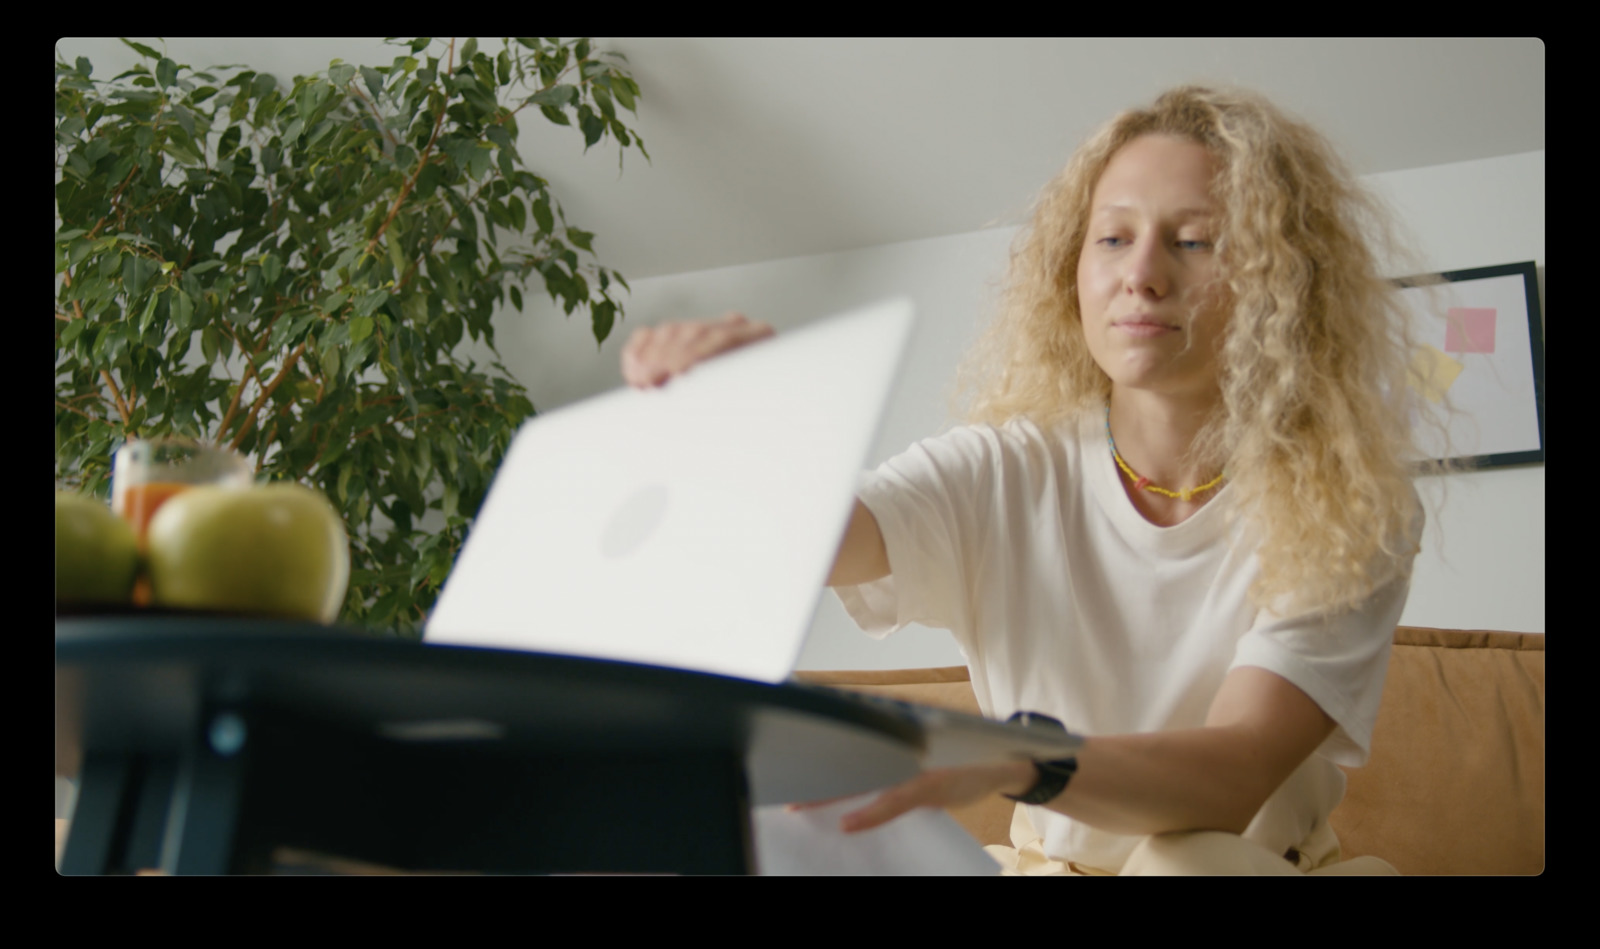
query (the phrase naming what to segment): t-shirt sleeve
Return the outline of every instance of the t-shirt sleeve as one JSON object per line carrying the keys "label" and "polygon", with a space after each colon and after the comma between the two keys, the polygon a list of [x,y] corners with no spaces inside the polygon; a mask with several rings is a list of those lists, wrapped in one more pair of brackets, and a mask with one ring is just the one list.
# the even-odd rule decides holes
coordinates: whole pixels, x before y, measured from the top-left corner
{"label": "t-shirt sleeve", "polygon": [[847,612],[863,630],[880,638],[910,623],[945,629],[959,629],[970,614],[970,592],[975,558],[984,549],[977,536],[992,502],[998,456],[998,436],[991,428],[959,428],[938,437],[924,440],[861,477],[857,498],[873,513],[884,540],[891,574],[871,583],[833,588]]}
{"label": "t-shirt sleeve", "polygon": [[1317,751],[1339,765],[1358,766],[1366,763],[1388,668],[1394,632],[1409,594],[1409,579],[1397,576],[1382,585],[1360,606],[1328,617],[1312,616],[1281,617],[1264,610],[1256,625],[1242,637],[1230,669],[1247,666],[1263,668],[1278,674],[1304,691],[1337,724],[1334,732]]}

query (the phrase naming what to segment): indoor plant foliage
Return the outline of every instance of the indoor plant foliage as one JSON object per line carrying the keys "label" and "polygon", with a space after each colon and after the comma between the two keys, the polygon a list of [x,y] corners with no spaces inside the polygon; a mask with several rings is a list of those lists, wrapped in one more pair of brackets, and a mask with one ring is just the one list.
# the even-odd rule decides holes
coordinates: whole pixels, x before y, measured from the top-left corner
{"label": "indoor plant foliage", "polygon": [[[587,309],[596,341],[604,341],[622,308],[613,295],[627,283],[593,259],[591,234],[567,223],[546,182],[524,167],[517,151],[518,123],[531,115],[576,128],[588,147],[611,135],[624,149],[644,146],[620,118],[640,93],[618,58],[596,52],[588,41],[519,37],[493,53],[466,39],[394,41],[400,53],[389,67],[355,67],[335,60],[325,72],[289,84],[241,66],[196,70],[130,42],[148,62],[108,81],[95,80],[88,60],[56,63],[56,419],[58,484],[105,497],[111,453],[123,439],[181,433],[233,447],[254,460],[261,479],[294,479],[321,489],[343,514],[350,535],[353,571],[342,620],[414,633],[431,604],[516,427],[535,410],[494,350],[490,316],[505,301],[521,310],[523,283],[538,280],[567,313]],[[443,527],[423,531],[417,522],[432,508]]]}

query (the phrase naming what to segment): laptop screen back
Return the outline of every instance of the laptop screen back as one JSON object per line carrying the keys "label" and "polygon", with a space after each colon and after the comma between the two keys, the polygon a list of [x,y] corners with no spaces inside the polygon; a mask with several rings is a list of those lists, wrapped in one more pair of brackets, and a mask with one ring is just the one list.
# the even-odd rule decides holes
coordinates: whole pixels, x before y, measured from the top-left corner
{"label": "laptop screen back", "polygon": [[854,502],[855,484],[877,431],[913,322],[910,302],[898,300],[823,320],[710,360],[657,390],[619,389],[533,418],[516,435],[424,632],[426,642],[522,649],[668,666],[771,682],[785,680],[797,660]]}

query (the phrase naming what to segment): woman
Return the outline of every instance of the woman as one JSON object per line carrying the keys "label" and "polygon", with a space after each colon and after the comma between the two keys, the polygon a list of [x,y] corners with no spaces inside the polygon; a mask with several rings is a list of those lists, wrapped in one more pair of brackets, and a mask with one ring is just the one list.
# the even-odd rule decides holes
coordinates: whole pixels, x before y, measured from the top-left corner
{"label": "woman", "polygon": [[[985,714],[1045,713],[1088,737],[1074,762],[1017,763],[926,772],[843,818],[845,831],[870,829],[915,807],[963,805],[997,792],[1022,801],[1003,862],[1014,872],[1304,872],[1335,867],[1340,855],[1326,819],[1344,791],[1339,765],[1364,761],[1422,521],[1411,479],[1405,376],[1410,347],[1401,308],[1368,244],[1384,237],[1383,216],[1318,134],[1253,95],[1182,87],[1112,121],[1079,150],[1045,191],[1014,251],[1001,314],[966,366],[971,424],[923,442],[881,466],[864,484],[829,582],[860,626],[881,635],[912,621],[950,629],[966,657]],[[736,314],[720,322],[637,330],[623,351],[624,376],[632,385],[658,385],[702,359],[772,333]]]}

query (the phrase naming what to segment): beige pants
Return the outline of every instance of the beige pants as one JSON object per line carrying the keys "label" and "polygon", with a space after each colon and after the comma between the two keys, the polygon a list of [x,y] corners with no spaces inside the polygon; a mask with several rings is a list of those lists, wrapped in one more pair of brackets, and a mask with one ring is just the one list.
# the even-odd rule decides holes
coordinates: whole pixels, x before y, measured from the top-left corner
{"label": "beige pants", "polygon": [[[1293,862],[1235,834],[1210,831],[1181,832],[1147,837],[1134,849],[1119,875],[1394,875],[1399,872],[1385,861],[1368,855],[1341,861],[1338,841],[1331,829],[1322,824],[1294,854]],[[1011,829],[1012,846],[988,845],[984,849],[1001,864],[1003,875],[1118,875],[1105,870],[1050,858],[1042,850],[1042,837],[1033,829],[1025,807],[1017,806],[1014,813]]]}

